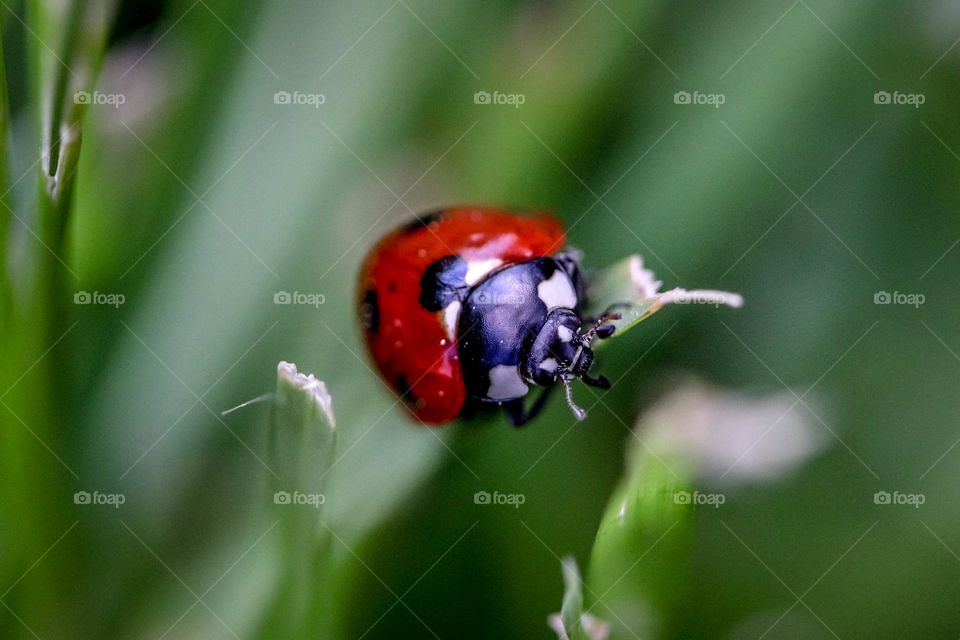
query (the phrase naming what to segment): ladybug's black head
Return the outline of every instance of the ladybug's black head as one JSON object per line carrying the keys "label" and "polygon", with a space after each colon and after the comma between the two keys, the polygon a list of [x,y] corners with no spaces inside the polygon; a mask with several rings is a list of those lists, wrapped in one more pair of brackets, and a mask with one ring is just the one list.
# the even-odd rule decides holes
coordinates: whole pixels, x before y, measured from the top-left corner
{"label": "ladybug's black head", "polygon": [[603,376],[595,378],[588,374],[595,357],[589,343],[596,337],[607,338],[612,332],[611,328],[598,325],[586,331],[582,331],[581,319],[572,309],[558,308],[550,312],[540,330],[522,357],[522,367],[523,377],[530,382],[547,387],[561,382],[565,386],[568,404],[576,417],[581,420],[586,416],[585,412],[573,402],[570,384],[573,379],[580,379],[588,385],[609,389],[610,382]]}

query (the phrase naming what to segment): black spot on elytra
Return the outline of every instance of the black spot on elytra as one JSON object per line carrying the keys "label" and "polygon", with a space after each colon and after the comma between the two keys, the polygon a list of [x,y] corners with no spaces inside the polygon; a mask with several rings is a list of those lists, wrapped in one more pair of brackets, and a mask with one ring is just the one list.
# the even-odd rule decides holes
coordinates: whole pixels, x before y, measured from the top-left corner
{"label": "black spot on elytra", "polygon": [[360,306],[360,311],[361,321],[365,329],[372,333],[378,333],[380,326],[380,313],[378,299],[376,291],[372,289],[368,289],[365,293]]}
{"label": "black spot on elytra", "polygon": [[395,384],[402,400],[411,404],[415,404],[417,400],[413,394],[412,389],[405,375],[401,374],[396,377]]}
{"label": "black spot on elytra", "polygon": [[412,220],[400,227],[400,231],[405,234],[409,234],[424,228],[431,223],[439,219],[444,214],[444,209],[437,209],[423,214],[419,214]]}
{"label": "black spot on elytra", "polygon": [[453,301],[462,301],[466,296],[469,290],[465,277],[468,266],[464,259],[456,255],[448,255],[430,264],[421,278],[421,291],[419,299],[420,304],[429,311],[438,311],[444,308]]}

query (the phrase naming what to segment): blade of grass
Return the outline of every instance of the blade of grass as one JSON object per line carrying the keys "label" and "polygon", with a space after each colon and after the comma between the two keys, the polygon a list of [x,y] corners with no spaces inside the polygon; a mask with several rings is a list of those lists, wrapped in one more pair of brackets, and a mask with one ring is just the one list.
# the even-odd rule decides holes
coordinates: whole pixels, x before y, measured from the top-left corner
{"label": "blade of grass", "polygon": [[[0,27],[0,329],[6,336],[11,316],[11,308],[12,294],[10,286],[9,265],[9,231],[12,217],[7,207],[8,177],[9,161],[8,157],[9,129],[9,105],[6,72],[6,60],[4,54],[3,31]],[[0,373],[0,381],[4,380]]]}
{"label": "blade of grass", "polygon": [[269,464],[278,476],[272,483],[273,502],[281,520],[281,552],[284,564],[280,585],[263,627],[263,637],[292,637],[297,633],[303,633],[311,603],[316,601],[323,587],[329,567],[330,536],[320,520],[327,494],[327,471],[332,467],[336,446],[336,434],[332,400],[323,382],[310,375],[299,373],[294,363],[280,362],[277,371],[277,384],[271,411]]}
{"label": "blade of grass", "polygon": [[[73,190],[82,139],[82,120],[89,102],[89,95],[100,67],[114,8],[114,2],[85,3],[81,2],[56,3],[38,0],[33,3],[32,16],[36,23],[36,31],[41,42],[35,48],[38,56],[41,135],[41,177],[38,205],[38,234],[43,243],[37,247],[36,275],[40,284],[35,290],[44,298],[37,302],[38,310],[46,316],[47,338],[56,339],[67,325],[66,298],[65,232],[69,222]],[[47,43],[55,43],[56,51]],[[80,99],[86,93],[88,100]]]}
{"label": "blade of grass", "polygon": [[[3,36],[2,20],[0,20],[0,195],[0,257],[0,391],[5,393],[13,379],[12,360],[12,327],[13,321],[12,292],[9,269],[9,231],[12,217],[8,208],[7,190],[9,158],[9,109]],[[3,482],[0,494],[4,506],[15,504],[15,493],[19,485]],[[9,552],[0,556],[0,576],[5,578],[11,574],[16,563]],[[10,422],[11,417],[7,411],[0,406],[0,427],[5,429],[14,427]],[[9,636],[16,631],[3,623],[0,627],[0,636],[6,631]],[[18,454],[19,450],[12,450],[14,457]],[[6,449],[11,452],[9,444]]]}
{"label": "blade of grass", "polygon": [[[609,311],[616,312],[619,316],[605,323],[616,328],[613,337],[619,337],[668,304],[707,304],[715,306],[724,305],[739,308],[744,302],[739,294],[722,291],[708,290],[689,290],[677,288],[661,293],[660,289],[662,282],[658,281],[652,271],[644,267],[642,259],[635,255],[619,261],[600,271],[592,280],[589,292],[589,314],[598,317]],[[597,345],[608,344],[608,340]]]}
{"label": "blade of grass", "polygon": [[[4,355],[2,426],[10,436],[3,447],[6,495],[5,506],[9,510],[11,526],[5,544],[11,560],[2,567],[8,585],[23,576],[4,602],[26,620],[44,621],[38,632],[49,637],[76,633],[77,620],[71,620],[69,603],[75,596],[61,576],[75,573],[81,557],[68,554],[58,566],[45,563],[30,565],[45,555],[52,540],[37,533],[59,535],[74,529],[69,504],[78,474],[70,467],[69,443],[75,410],[70,405],[69,371],[50,351],[60,343],[70,326],[66,278],[71,272],[64,257],[65,233],[71,205],[71,193],[79,156],[81,112],[68,101],[72,89],[91,86],[101,59],[114,3],[55,2],[35,0],[28,5],[27,24],[15,23],[33,36],[27,60],[14,62],[30,75],[32,107],[40,118],[40,182],[35,203],[36,235],[41,241],[31,244],[32,253],[14,271],[8,260],[9,220],[2,215],[0,295],[10,323],[4,329]],[[6,150],[6,84],[0,83],[4,95],[1,140]],[[14,299],[15,292],[23,292],[22,299]],[[17,286],[9,279],[16,272]]]}
{"label": "blade of grass", "polygon": [[685,593],[685,568],[691,555],[694,511],[686,497],[690,495],[694,480],[693,466],[687,459],[654,450],[646,443],[635,439],[628,455],[626,473],[609,501],[594,543],[588,580],[588,602],[585,612],[600,616],[609,621],[616,631],[614,637],[632,637],[630,632],[645,638],[671,637],[669,627]]}
{"label": "blade of grass", "polygon": [[581,640],[583,637],[580,623],[583,610],[582,582],[575,558],[567,557],[562,560],[562,569],[564,585],[564,592],[560,614],[551,615],[548,619],[548,624],[558,635],[561,640]]}

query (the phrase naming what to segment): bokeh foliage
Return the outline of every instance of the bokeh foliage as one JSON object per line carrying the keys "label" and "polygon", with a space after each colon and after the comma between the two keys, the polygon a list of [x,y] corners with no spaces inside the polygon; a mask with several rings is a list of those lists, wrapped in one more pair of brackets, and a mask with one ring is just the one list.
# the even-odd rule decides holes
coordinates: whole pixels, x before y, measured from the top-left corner
{"label": "bokeh foliage", "polygon": [[[915,2],[509,2],[177,0],[121,3],[93,89],[126,97],[123,106],[89,105],[69,212],[50,209],[39,164],[49,79],[82,80],[79,57],[98,53],[93,28],[56,26],[71,3],[33,0],[0,8],[9,119],[2,117],[3,156],[0,400],[0,636],[9,637],[266,637],[280,633],[276,595],[292,557],[314,563],[318,550],[308,535],[297,544],[278,527],[266,403],[220,417],[220,411],[275,388],[276,362],[287,359],[326,381],[337,409],[337,451],[321,512],[326,575],[307,623],[339,637],[552,637],[544,620],[562,604],[561,556],[575,557],[589,586],[604,592],[605,569],[590,566],[598,530],[621,478],[636,416],[687,371],[726,387],[765,392],[812,390],[827,408],[807,417],[833,446],[785,480],[737,486],[721,509],[695,509],[685,561],[665,562],[683,542],[655,549],[624,578],[623,594],[643,593],[655,567],[665,585],[682,585],[663,607],[665,638],[757,638],[777,621],[769,637],[956,637],[960,628],[960,547],[957,432],[960,326],[956,323],[960,180],[960,135],[956,115],[960,12],[947,0]],[[437,204],[471,202],[555,211],[593,267],[639,252],[667,286],[725,288],[743,293],[748,305],[739,311],[680,305],[659,313],[601,354],[602,371],[619,382],[599,401],[584,387],[576,392],[591,416],[578,425],[559,401],[531,428],[516,432],[494,418],[431,431],[414,426],[368,368],[358,335],[353,290],[362,255],[384,231]],[[592,608],[623,639],[641,604],[628,597]],[[925,494],[921,509],[875,505],[877,490]],[[73,504],[76,491],[125,494],[121,508]],[[277,291],[323,293],[320,307],[273,304]],[[878,291],[922,293],[922,307],[873,304]],[[124,294],[120,307],[72,304],[77,291]],[[875,104],[876,91],[924,94],[921,107]],[[724,94],[721,107],[675,104],[677,91]],[[474,504],[476,491],[525,495],[521,507]],[[275,92],[323,93],[322,106],[275,104]],[[524,95],[521,106],[475,104],[477,91]],[[64,231],[47,235],[51,213]]]}

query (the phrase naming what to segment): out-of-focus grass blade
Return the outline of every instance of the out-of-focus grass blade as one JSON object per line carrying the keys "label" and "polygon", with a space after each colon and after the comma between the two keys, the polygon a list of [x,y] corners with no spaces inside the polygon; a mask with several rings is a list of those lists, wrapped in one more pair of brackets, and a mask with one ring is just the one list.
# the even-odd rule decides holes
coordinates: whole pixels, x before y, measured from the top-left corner
{"label": "out-of-focus grass blade", "polygon": [[[0,388],[7,390],[13,377],[11,351],[9,343],[12,339],[12,293],[9,276],[9,231],[12,216],[7,204],[8,178],[7,174],[9,163],[7,155],[9,151],[8,145],[9,119],[8,98],[3,47],[3,31],[0,27],[0,190],[3,194],[0,198]],[[0,491],[0,498],[5,506],[13,504],[12,498],[17,488],[13,483],[3,482]],[[0,575],[6,580],[16,563],[8,552],[0,560]],[[9,423],[9,416],[4,416],[0,421],[0,426],[6,427]],[[19,455],[18,450],[13,455]]]}
{"label": "out-of-focus grass blade", "polygon": [[576,561],[573,557],[567,557],[562,560],[562,569],[564,584],[564,594],[560,613],[551,615],[548,619],[548,625],[557,633],[559,640],[605,640],[608,634],[609,624],[589,614],[584,615],[583,610],[582,580]]}
{"label": "out-of-focus grass blade", "polygon": [[332,406],[332,400],[323,381],[317,379],[311,374],[298,373],[295,363],[281,362],[278,366],[276,394],[273,399],[271,415],[271,460],[278,465],[281,476],[280,482],[292,482],[305,489],[321,489],[323,473],[330,466],[335,438],[335,418]]}
{"label": "out-of-focus grass blade", "polygon": [[273,502],[278,513],[283,540],[281,547],[285,568],[274,605],[269,611],[264,630],[265,635],[292,637],[295,632],[303,631],[304,617],[316,597],[330,564],[328,530],[319,523],[326,497],[327,473],[333,462],[336,443],[335,417],[331,398],[324,382],[299,372],[293,363],[280,362],[277,369],[277,385],[271,412],[269,465],[279,477],[273,480]]}
{"label": "out-of-focus grass blade", "polygon": [[579,622],[583,607],[582,582],[576,562],[571,556],[563,559],[562,567],[564,583],[564,594],[560,617],[562,623],[571,640],[580,637],[579,630]]}
{"label": "out-of-focus grass blade", "polygon": [[[9,127],[9,108],[2,29],[0,29],[0,195],[0,242],[0,330],[6,330],[11,310],[11,294],[8,269],[8,246],[9,230],[12,216],[7,208],[6,199],[8,188],[8,177],[7,173],[10,165],[7,155],[9,151],[8,145]],[[0,343],[4,338],[0,337]]]}
{"label": "out-of-focus grass blade", "polygon": [[[38,47],[39,89],[42,161],[42,192],[55,208],[51,213],[63,213],[68,206],[79,153],[82,119],[90,102],[94,81],[102,61],[106,39],[116,4],[111,1],[93,3],[77,2],[50,2],[37,0],[33,5],[33,17],[42,42],[56,43],[57,50],[51,50],[48,45]],[[43,220],[49,240],[59,240],[65,227],[65,219]]]}
{"label": "out-of-focus grass blade", "polygon": [[690,495],[693,479],[692,466],[683,459],[658,453],[636,439],[629,454],[625,476],[609,501],[594,544],[588,578],[588,605],[584,611],[607,619],[613,627],[615,638],[632,636],[628,629],[645,638],[668,637],[671,618],[681,603],[685,589],[685,568],[691,551],[693,510],[685,498]]}
{"label": "out-of-focus grass blade", "polygon": [[115,6],[113,1],[89,3],[76,1],[62,2],[36,0],[32,3],[31,17],[42,46],[35,46],[38,73],[36,94],[39,100],[41,141],[40,181],[38,197],[38,235],[43,244],[37,242],[35,266],[37,282],[32,289],[39,298],[35,302],[49,343],[57,339],[69,324],[66,309],[66,268],[63,262],[66,229],[70,215],[73,188],[79,160],[83,117],[90,102],[95,78],[100,67]]}
{"label": "out-of-focus grass blade", "polygon": [[[85,635],[79,625],[89,623],[89,619],[77,621],[49,613],[67,611],[74,594],[63,576],[80,574],[81,554],[69,555],[61,564],[32,567],[34,559],[42,556],[49,543],[37,532],[70,531],[76,523],[66,505],[78,475],[70,466],[67,443],[75,426],[69,404],[69,369],[54,357],[43,357],[67,332],[69,321],[64,233],[71,203],[71,191],[79,152],[82,111],[73,101],[71,90],[90,89],[100,63],[114,2],[35,1],[28,3],[28,17],[13,23],[31,34],[27,59],[13,57],[11,68],[21,73],[30,72],[31,112],[40,116],[40,141],[31,141],[30,148],[39,150],[40,181],[35,202],[22,203],[24,220],[35,221],[28,252],[18,252],[18,265],[8,263],[9,211],[5,205],[0,220],[0,261],[0,304],[8,321],[0,324],[4,337],[0,355],[4,360],[2,425],[6,437],[2,451],[3,518],[11,525],[5,533],[5,554],[14,560],[4,565],[2,578],[9,583],[20,574],[19,588],[7,596],[7,604],[25,619],[43,621],[40,634],[54,637],[66,633]],[[3,98],[0,102],[0,143],[7,152],[7,111],[6,82],[0,82]],[[38,469],[49,469],[51,451],[61,462],[55,472],[38,474]],[[4,205],[13,199],[3,190]],[[7,164],[5,157],[0,168],[5,175]],[[35,448],[39,440],[46,450]]]}

